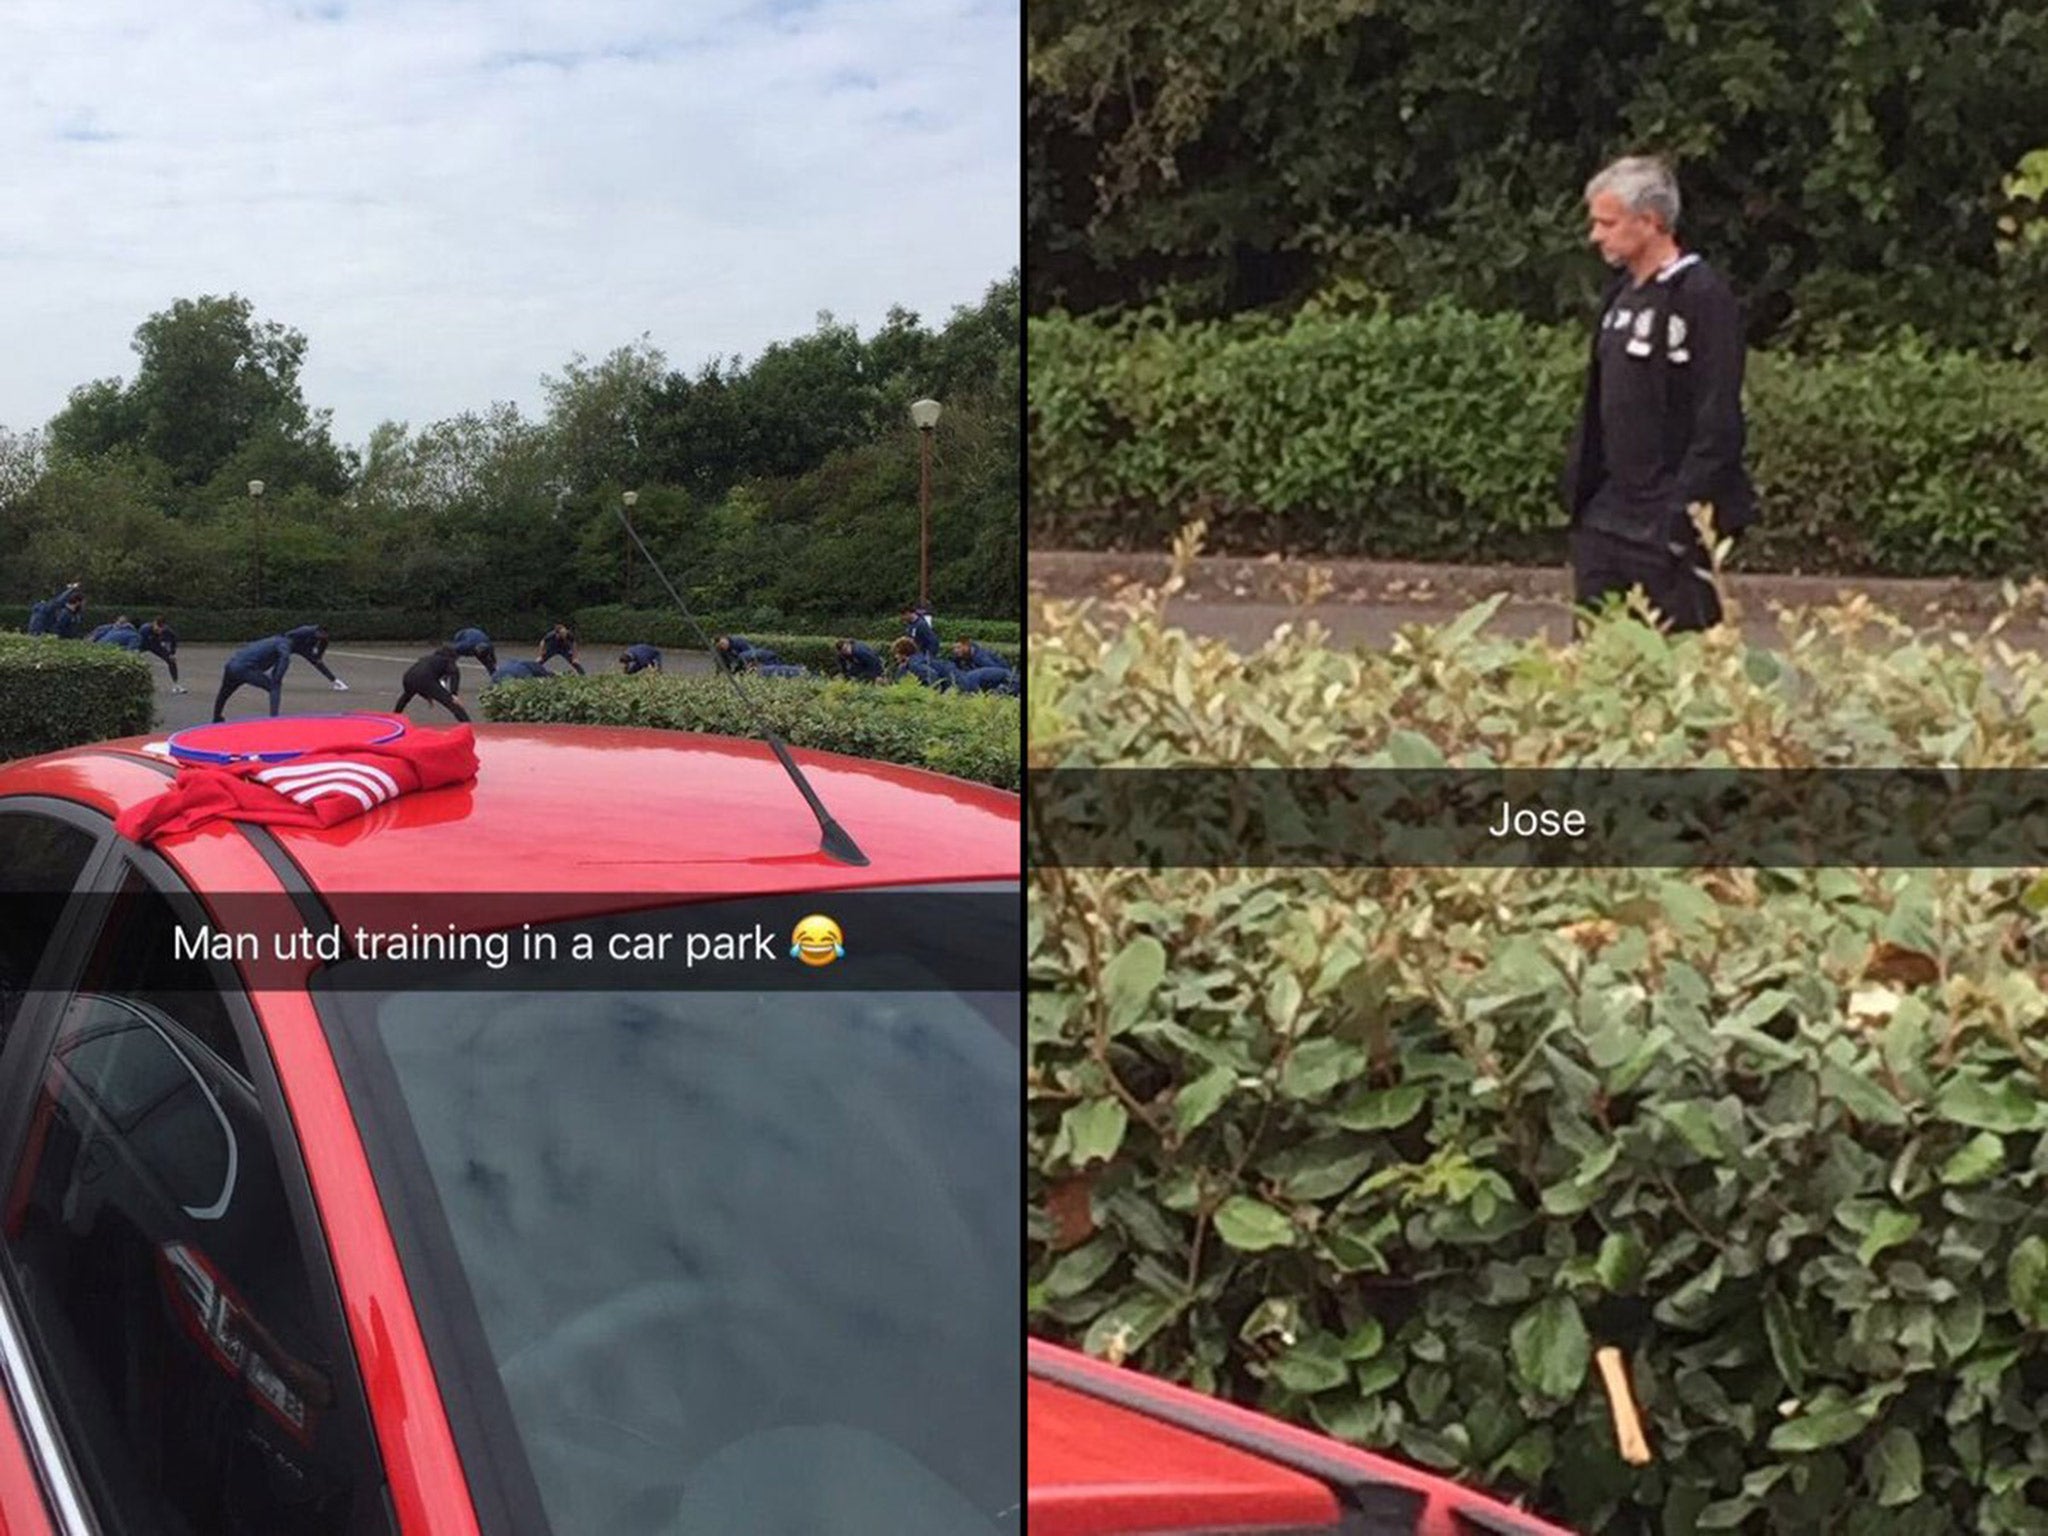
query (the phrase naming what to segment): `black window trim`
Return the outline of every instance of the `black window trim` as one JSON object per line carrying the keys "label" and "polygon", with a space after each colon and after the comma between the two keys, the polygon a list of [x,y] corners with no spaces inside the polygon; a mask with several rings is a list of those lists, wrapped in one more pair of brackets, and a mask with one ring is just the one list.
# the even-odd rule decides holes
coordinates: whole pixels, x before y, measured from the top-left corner
{"label": "black window trim", "polygon": [[[307,1262],[309,1288],[317,1319],[339,1347],[334,1361],[337,1402],[346,1394],[358,1413],[374,1481],[362,1489],[361,1509],[380,1511],[384,1526],[395,1535],[399,1528],[379,1434],[362,1374],[357,1342],[343,1306],[331,1254],[331,1237],[314,1200],[300,1148],[300,1130],[284,1095],[254,1003],[240,976],[225,962],[207,961],[252,1077],[300,1249]],[[72,911],[0,1055],[0,1187],[10,1181],[18,1168],[41,1076],[23,1068],[23,1060],[39,1065],[53,1049],[63,1001],[69,996],[102,930]],[[114,837],[110,817],[74,803],[30,797],[0,799],[0,814],[15,809],[53,809],[63,818],[103,834],[72,895],[111,896],[132,869],[186,921],[205,921],[204,905],[175,869],[155,851]],[[7,1361],[11,1389],[16,1368],[30,1372],[37,1403],[46,1415],[51,1404],[40,1365],[28,1350],[17,1281],[11,1259],[0,1265],[0,1307],[21,1353]],[[84,1483],[61,1430],[50,1416],[57,1466],[37,1465],[47,1487],[54,1477],[68,1481],[68,1492],[82,1500]],[[79,1536],[99,1536],[100,1528],[87,1505]]]}

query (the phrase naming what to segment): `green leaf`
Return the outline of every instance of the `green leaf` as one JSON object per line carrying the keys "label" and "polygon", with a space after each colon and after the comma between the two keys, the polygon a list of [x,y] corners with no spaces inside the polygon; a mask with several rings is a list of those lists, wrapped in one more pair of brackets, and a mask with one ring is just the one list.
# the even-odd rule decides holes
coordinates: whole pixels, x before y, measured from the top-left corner
{"label": "green leaf", "polygon": [[1051,1299],[1063,1299],[1079,1295],[1090,1289],[1115,1263],[1121,1252],[1120,1244],[1112,1237],[1099,1235],[1083,1245],[1062,1256],[1048,1273],[1042,1283],[1045,1296]]}
{"label": "green leaf", "polygon": [[[1444,652],[1460,651],[1483,629],[1506,600],[1507,593],[1498,593],[1466,609],[1438,630],[1436,638],[1438,647]],[[1441,766],[1440,757],[1436,764],[1422,764],[1413,766]]]}
{"label": "green leaf", "polygon": [[1444,755],[1429,738],[1407,730],[1395,730],[1388,735],[1385,751],[1392,766],[1398,769],[1434,769],[1444,767]]}
{"label": "green leaf", "polygon": [[1921,1218],[1915,1214],[1888,1208],[1877,1213],[1868,1232],[1858,1248],[1858,1260],[1868,1267],[1883,1250],[1910,1240],[1920,1230]]}
{"label": "green leaf", "polygon": [[1908,1121],[1906,1111],[1897,1098],[1882,1085],[1860,1071],[1832,1060],[1823,1063],[1820,1074],[1822,1091],[1860,1121],[1886,1126],[1902,1126]]}
{"label": "green leaf", "polygon": [[1136,1353],[1176,1314],[1179,1305],[1148,1291],[1139,1291],[1122,1299],[1100,1315],[1088,1329],[1082,1345],[1084,1351],[1099,1358],[1123,1358]]}
{"label": "green leaf", "polygon": [[1351,1131],[1372,1131],[1398,1128],[1414,1118],[1427,1102],[1427,1088],[1419,1085],[1406,1085],[1362,1095],[1345,1105],[1334,1117],[1337,1125]]}
{"label": "green leaf", "polygon": [[1881,1507],[1893,1508],[1913,1502],[1922,1493],[1923,1477],[1922,1457],[1918,1440],[1911,1431],[1901,1426],[1886,1431],[1866,1459],[1866,1475]]}
{"label": "green leaf", "polygon": [[1569,1296],[1556,1292],[1523,1313],[1510,1330],[1510,1347],[1517,1371],[1524,1383],[1550,1398],[1565,1398],[1576,1392],[1583,1381],[1590,1360],[1591,1346],[1578,1306]]}
{"label": "green leaf", "polygon": [[1111,1033],[1119,1032],[1140,1018],[1164,979],[1167,956],[1162,943],[1149,936],[1141,936],[1128,942],[1104,968],[1103,983]]}
{"label": "green leaf", "polygon": [[1346,1359],[1354,1361],[1369,1359],[1379,1355],[1385,1344],[1384,1327],[1377,1318],[1369,1318],[1342,1341],[1341,1351]]}
{"label": "green leaf", "polygon": [[1274,977],[1267,990],[1266,999],[1268,1017],[1271,1027],[1277,1032],[1286,1033],[1291,1031],[1299,1014],[1303,999],[1301,983],[1292,971],[1282,971]]}
{"label": "green leaf", "polygon": [[1596,1259],[1596,1272],[1606,1290],[1615,1295],[1631,1293],[1640,1282],[1647,1264],[1647,1254],[1642,1244],[1630,1233],[1609,1233],[1604,1237]]}
{"label": "green leaf", "polygon": [[1772,1288],[1765,1296],[1763,1310],[1767,1339],[1781,1378],[1794,1393],[1803,1393],[1806,1385],[1806,1359],[1798,1335],[1795,1316],[1789,1303],[1781,1293]]}
{"label": "green leaf", "polygon": [[1175,1097],[1173,1108],[1173,1123],[1183,1137],[1203,1125],[1231,1095],[1237,1084],[1238,1074],[1227,1065],[1212,1068],[1182,1088]]}
{"label": "green leaf", "polygon": [[2015,1132],[2038,1128],[2041,1123],[2042,1104],[2016,1082],[2008,1080],[1991,1086],[1969,1079],[1956,1079],[1945,1085],[1936,1096],[1935,1109],[1939,1115],[1958,1124],[1995,1132]]}
{"label": "green leaf", "polygon": [[1991,1131],[1981,1131],[1953,1154],[1942,1165],[1938,1175],[1942,1183],[1948,1185],[1965,1185],[1978,1182],[2003,1165],[2006,1149],[2001,1138]]}
{"label": "green leaf", "polygon": [[1355,1391],[1363,1398],[1373,1397],[1400,1381],[1405,1371],[1405,1365],[1399,1354],[1387,1353],[1357,1366],[1355,1373]]}
{"label": "green leaf", "polygon": [[1717,1124],[1710,1105],[1697,1099],[1654,1105],[1653,1112],[1673,1128],[1693,1151],[1703,1158],[1718,1160],[1723,1154]]}
{"label": "green leaf", "polygon": [[1070,1107],[1062,1117],[1061,1136],[1068,1150],[1069,1160],[1074,1167],[1080,1168],[1097,1161],[1105,1162],[1113,1158],[1120,1147],[1128,1125],[1128,1114],[1122,1103],[1114,1098],[1098,1098]]}
{"label": "green leaf", "polygon": [[1842,1407],[1809,1414],[1789,1420],[1773,1430],[1768,1441],[1769,1449],[1797,1453],[1807,1453],[1826,1449],[1853,1440],[1867,1427],[1871,1416],[1868,1411],[1854,1407]]}
{"label": "green leaf", "polygon": [[2008,1295],[2012,1308],[2025,1324],[2037,1328],[2048,1326],[2048,1241],[2037,1235],[2024,1239],[2016,1245],[2009,1259],[2006,1274]]}
{"label": "green leaf", "polygon": [[1364,1049],[1347,1041],[1332,1039],[1313,1039],[1302,1042],[1291,1054],[1278,1079],[1281,1093],[1291,1099],[1303,1101],[1320,1098],[1363,1072],[1367,1066]]}
{"label": "green leaf", "polygon": [[1332,1338],[1319,1334],[1305,1340],[1271,1363],[1271,1371],[1274,1378],[1290,1391],[1310,1395],[1344,1385],[1349,1379],[1349,1368]]}
{"label": "green leaf", "polygon": [[1232,1196],[1215,1212],[1214,1223],[1218,1234],[1232,1247],[1246,1253],[1293,1245],[1296,1239],[1296,1228],[1285,1214],[1262,1202],[1245,1196]]}

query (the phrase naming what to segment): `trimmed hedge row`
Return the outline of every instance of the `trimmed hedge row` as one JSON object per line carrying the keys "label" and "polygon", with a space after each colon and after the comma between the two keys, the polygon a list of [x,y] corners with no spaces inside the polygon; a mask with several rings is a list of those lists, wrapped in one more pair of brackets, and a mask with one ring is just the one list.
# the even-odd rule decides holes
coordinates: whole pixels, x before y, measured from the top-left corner
{"label": "trimmed hedge row", "polygon": [[[642,610],[615,606],[588,608],[565,614],[532,613],[480,615],[398,607],[375,609],[188,609],[106,601],[88,592],[88,620],[95,625],[125,613],[141,624],[162,611],[183,642],[242,643],[309,622],[325,623],[334,641],[415,641],[451,635],[474,623],[492,636],[503,654],[525,654],[558,618],[569,623],[583,646],[649,642],[665,648],[694,649],[699,643],[696,630],[672,609]],[[1017,621],[967,619],[947,623],[943,638],[967,637],[1014,652],[1021,632]],[[828,647],[841,634],[892,640],[902,629],[894,616],[860,620],[839,629],[820,625],[831,637],[818,642]],[[745,624],[705,621],[712,633],[733,632],[774,644]],[[0,605],[0,614],[18,611],[23,626],[33,600],[11,605]],[[785,641],[808,644],[818,630],[805,637],[779,636]]]}
{"label": "trimmed hedge row", "polygon": [[[649,643],[665,648],[694,649],[701,647],[698,631],[674,608],[642,609],[613,605],[580,609],[569,620],[584,643],[618,644]],[[948,617],[941,614],[938,624],[943,641],[966,637],[993,646],[1000,642],[1014,647],[1022,637],[1019,621]],[[803,634],[829,636],[831,641],[846,635],[875,643],[877,636],[889,641],[902,632],[901,622],[892,614],[822,622],[807,622]],[[712,634],[737,633],[749,639],[771,643],[754,623],[728,616],[703,616],[704,627]]]}
{"label": "trimmed hedge row", "polygon": [[[784,661],[808,666],[820,673],[836,676],[838,671],[837,638],[812,635],[789,635],[746,633],[744,638],[775,651]],[[987,647],[1013,668],[1017,665],[1018,647],[991,644]],[[871,639],[867,642],[887,660],[894,635],[884,638]]]}
{"label": "trimmed hedge row", "polygon": [[[182,642],[241,644],[311,622],[325,623],[333,641],[415,641],[453,635],[459,629],[476,623],[497,639],[501,649],[533,647],[557,616],[541,614],[476,615],[399,607],[368,609],[278,608],[211,609],[127,603],[103,599],[88,590],[87,617],[89,627],[126,614],[140,625],[161,612]],[[0,609],[0,613],[12,613],[18,607],[20,619],[13,621],[25,625],[31,601]]]}
{"label": "trimmed hedge row", "polygon": [[[1419,559],[1554,560],[1563,549],[1556,483],[1581,392],[1587,333],[1437,305],[1415,313],[1306,311],[1286,324],[1263,316],[1187,325],[1150,313],[1107,324],[1059,315],[1029,322],[1031,538],[1044,544],[1092,548],[1164,548],[1188,516],[1206,516],[1215,545],[1233,552],[1289,551]],[[1763,523],[1743,542],[1743,565],[1758,569],[1901,574],[2012,574],[2048,570],[2048,378],[2038,366],[1932,351],[1909,337],[1882,351],[1819,357],[1753,353],[1749,377],[1750,464],[1764,505]]]}
{"label": "trimmed hedge row", "polygon": [[[1530,1499],[1572,1528],[1627,1536],[2038,1533],[2048,1441],[2048,882],[2038,869],[1530,869],[1035,871],[1029,929],[1029,1311],[1033,1330]],[[1576,647],[1486,637],[1475,615],[1368,650],[1333,650],[1312,622],[1245,656],[1165,627],[1158,604],[1047,605],[1033,628],[1031,766],[1471,763],[1807,766],[1815,763],[2022,765],[2048,761],[2048,658],[1987,639],[1873,643],[1867,603],[1799,622],[1767,652],[1732,630],[1669,639],[1623,617],[1604,620]],[[1641,1468],[1620,1460],[1593,1356],[1602,1344],[1624,1351],[1655,1456]]]}
{"label": "trimmed hedge row", "polygon": [[42,754],[92,742],[148,732],[155,722],[155,688],[149,660],[117,649],[0,632],[0,761]]}
{"label": "trimmed hedge row", "polygon": [[[812,679],[753,679],[746,690],[770,728],[792,745],[918,767],[1015,791],[1020,782],[1021,714],[1016,698],[939,693],[912,682],[873,686]],[[650,727],[744,737],[757,735],[756,723],[729,682],[721,678],[615,675],[514,681],[489,687],[480,697],[485,717],[501,721]]]}

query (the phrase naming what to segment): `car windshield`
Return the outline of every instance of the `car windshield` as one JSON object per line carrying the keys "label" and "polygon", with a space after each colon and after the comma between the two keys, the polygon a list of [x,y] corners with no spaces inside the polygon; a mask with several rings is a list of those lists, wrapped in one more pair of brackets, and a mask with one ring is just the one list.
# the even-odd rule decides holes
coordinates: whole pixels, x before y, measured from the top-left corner
{"label": "car windshield", "polygon": [[982,1536],[1021,1528],[1021,1051],[1018,995],[917,987],[894,990],[566,991],[515,963],[485,991],[317,989],[443,1383],[482,1381],[449,1408],[486,1528],[532,1529],[536,1501],[554,1536]]}

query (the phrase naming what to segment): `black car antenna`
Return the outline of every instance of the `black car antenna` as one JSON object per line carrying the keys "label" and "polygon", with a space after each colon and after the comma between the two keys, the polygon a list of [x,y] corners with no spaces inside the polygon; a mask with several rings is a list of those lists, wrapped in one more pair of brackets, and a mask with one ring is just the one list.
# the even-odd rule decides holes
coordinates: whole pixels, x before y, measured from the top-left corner
{"label": "black car antenna", "polygon": [[724,667],[710,634],[685,601],[633,527],[622,506],[619,515],[629,539],[643,555],[668,594],[703,641],[718,670],[725,673],[762,736],[796,786],[819,823],[822,832],[821,851],[838,862],[863,868],[872,862],[839,823],[831,815],[778,735],[770,728],[755,703],[741,686],[736,671]]}

